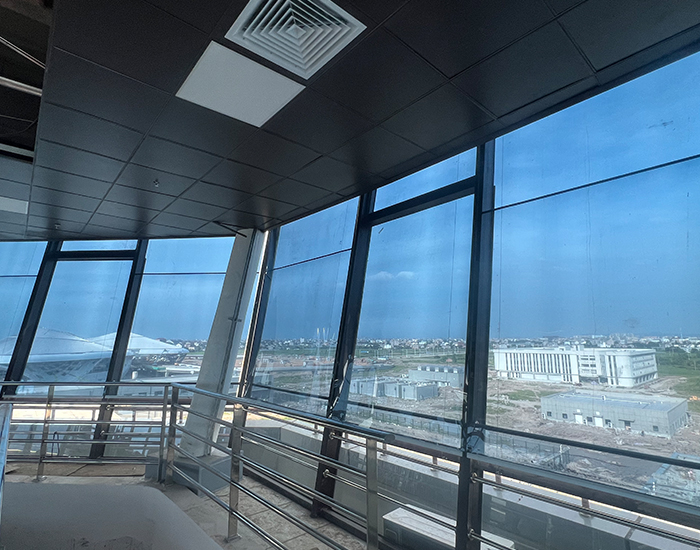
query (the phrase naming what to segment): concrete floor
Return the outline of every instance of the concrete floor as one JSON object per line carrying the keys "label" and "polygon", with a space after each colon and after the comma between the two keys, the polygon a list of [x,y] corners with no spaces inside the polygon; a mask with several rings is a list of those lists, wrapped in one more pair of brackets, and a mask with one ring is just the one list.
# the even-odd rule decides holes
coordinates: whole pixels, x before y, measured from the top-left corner
{"label": "concrete floor", "polygon": [[[158,488],[192,519],[196,524],[225,550],[266,550],[271,547],[247,527],[239,525],[240,539],[226,543],[228,519],[228,513],[206,496],[201,498],[185,487],[173,484],[164,486],[143,480],[143,467],[127,465],[97,465],[47,464],[45,469],[46,479],[41,483],[71,483],[144,484]],[[325,550],[329,547],[284,519],[247,495],[240,494],[239,510],[254,523],[268,532],[291,550]],[[258,494],[311,526],[349,550],[362,550],[366,547],[364,542],[325,520],[311,517],[308,510],[258,482],[245,477],[245,485]],[[36,464],[8,464],[7,481],[28,481],[36,476]],[[217,493],[225,502],[228,498],[228,488]]]}

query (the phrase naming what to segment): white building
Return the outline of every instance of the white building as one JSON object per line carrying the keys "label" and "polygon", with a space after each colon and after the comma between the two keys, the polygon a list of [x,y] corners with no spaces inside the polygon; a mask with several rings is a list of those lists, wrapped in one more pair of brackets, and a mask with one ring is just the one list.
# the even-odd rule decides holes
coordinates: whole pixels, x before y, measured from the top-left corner
{"label": "white building", "polygon": [[632,387],[642,384],[658,377],[655,351],[650,349],[633,349],[587,348],[514,348],[494,350],[494,363],[498,376],[502,378],[545,382],[564,383],[596,382],[607,386]]}

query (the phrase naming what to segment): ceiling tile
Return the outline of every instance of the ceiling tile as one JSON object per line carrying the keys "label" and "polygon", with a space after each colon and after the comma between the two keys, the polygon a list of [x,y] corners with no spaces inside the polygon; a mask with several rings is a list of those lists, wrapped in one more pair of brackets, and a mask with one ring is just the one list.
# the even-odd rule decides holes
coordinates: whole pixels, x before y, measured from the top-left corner
{"label": "ceiling tile", "polygon": [[[137,220],[143,223],[146,223],[155,217],[159,212],[155,210],[150,210],[137,206],[107,201],[103,201],[96,211],[96,213],[121,218],[128,218],[133,220]],[[94,219],[89,223],[96,223]]]}
{"label": "ceiling tile", "polygon": [[587,0],[545,0],[548,4],[555,12],[555,13],[559,14],[573,7],[586,1]]}
{"label": "ceiling tile", "polygon": [[316,187],[297,181],[290,179],[285,179],[266,189],[259,194],[261,196],[275,199],[293,204],[299,206],[303,206],[327,196],[329,192],[327,190]]}
{"label": "ceiling tile", "polygon": [[407,0],[384,0],[380,1],[374,0],[351,0],[352,4],[378,22],[380,22],[395,12],[409,1]]}
{"label": "ceiling tile", "polygon": [[32,173],[32,163],[16,159],[12,157],[6,156],[0,153],[0,178],[27,184],[31,183]]}
{"label": "ceiling tile", "polygon": [[662,2],[654,0],[617,0],[613,3],[606,0],[589,0],[560,17],[561,23],[591,62],[596,69],[600,69],[693,26],[700,24],[700,2],[693,0],[677,0]]}
{"label": "ceiling tile", "polygon": [[141,145],[132,159],[133,163],[178,174],[184,176],[199,179],[218,163],[221,159],[213,155],[157,138],[148,137]]}
{"label": "ceiling tile", "polygon": [[83,224],[87,223],[92,215],[92,211],[77,210],[69,208],[39,203],[34,200],[30,202],[29,209],[29,213],[30,215],[54,219],[58,219],[75,222]]}
{"label": "ceiling tile", "polygon": [[316,211],[328,208],[346,199],[342,196],[334,193],[330,193],[321,199],[313,202],[304,206],[310,211]]}
{"label": "ceiling tile", "polygon": [[156,210],[161,210],[173,201],[173,197],[159,194],[134,188],[114,185],[105,198],[106,200]]}
{"label": "ceiling tile", "polygon": [[513,45],[459,75],[453,82],[499,117],[575,82],[589,77],[592,73],[586,63],[558,24],[554,22],[525,37]]}
{"label": "ceiling tile", "polygon": [[293,175],[293,178],[331,191],[338,191],[351,185],[355,185],[360,181],[367,178],[369,174],[360,170],[356,167],[334,159],[329,157],[322,157]]}
{"label": "ceiling tile", "polygon": [[179,198],[170,205],[164,210],[165,212],[207,220],[210,220],[215,218],[226,212],[227,208],[192,201],[181,198]]}
{"label": "ceiling tile", "polygon": [[2,218],[2,220],[8,223],[21,224],[25,223],[27,219],[27,214],[20,213],[14,212],[3,211],[0,215]]}
{"label": "ceiling tile", "polygon": [[143,132],[147,131],[167,101],[168,95],[161,91],[55,48],[51,55],[51,62],[47,69],[46,80],[43,91],[43,101],[63,105]]}
{"label": "ceiling tile", "polygon": [[396,165],[380,174],[387,181],[391,181],[401,177],[403,177],[428,166],[429,166],[435,162],[435,156],[431,153],[425,152]]}
{"label": "ceiling tile", "polygon": [[250,139],[231,153],[230,158],[283,176],[289,176],[310,162],[319,157],[319,154],[301,145],[260,130],[253,135]]}
{"label": "ceiling tile", "polygon": [[150,134],[222,156],[226,156],[255,131],[255,127],[179,98],[173,98],[159,117]]}
{"label": "ceiling tile", "polygon": [[80,236],[83,239],[132,239],[136,237],[133,230],[120,229],[120,228],[88,224],[85,227]]}
{"label": "ceiling tile", "polygon": [[489,122],[492,118],[476,105],[462,92],[449,83],[413,104],[385,122],[383,126],[393,132],[427,149],[438,146],[460,135]]}
{"label": "ceiling tile", "polygon": [[214,29],[217,23],[231,4],[231,0],[197,0],[197,2],[192,2],[192,0],[146,0],[150,3],[182,20],[187,22],[208,34]]}
{"label": "ceiling tile", "polygon": [[310,87],[374,121],[382,121],[424,94],[446,81],[442,76],[408,48],[383,30],[378,29],[320,76]]}
{"label": "ceiling tile", "polygon": [[38,166],[34,170],[33,186],[42,187],[102,199],[111,187],[111,183],[75,175]]}
{"label": "ceiling tile", "polygon": [[387,28],[446,75],[451,77],[552,19],[553,15],[542,0],[501,0],[497,2],[454,0],[434,0],[429,3],[412,1],[384,24]]}
{"label": "ceiling tile", "polygon": [[502,135],[504,130],[504,125],[498,120],[489,123],[477,129],[460,136],[445,144],[430,151],[434,155],[441,160],[448,158],[468,150],[493,138],[497,135]]}
{"label": "ceiling tile", "polygon": [[89,224],[85,229],[86,233],[92,231],[94,226],[107,227],[105,228],[116,229],[135,233],[139,231],[144,227],[146,223],[145,221],[121,217],[116,217],[99,213],[96,213],[91,219]]}
{"label": "ceiling tile", "polygon": [[191,230],[171,227],[150,223],[141,230],[140,235],[147,238],[167,238],[184,237],[188,236],[192,233]]}
{"label": "ceiling tile", "polygon": [[182,229],[195,230],[204,225],[205,221],[200,219],[188,217],[170,213],[161,213],[153,219],[153,223]]}
{"label": "ceiling tile", "polygon": [[265,125],[265,129],[306,146],[322,153],[327,153],[336,149],[352,138],[370,129],[374,124],[363,117],[311,90],[307,89],[303,92],[278,114]]}
{"label": "ceiling tile", "polygon": [[100,201],[97,199],[44,188],[37,187],[32,189],[31,203],[37,202],[58,207],[64,207],[92,212],[99,206]]}
{"label": "ceiling tile", "polygon": [[176,175],[146,167],[133,164],[128,164],[118,178],[116,183],[121,185],[143,189],[149,191],[175,196],[179,195],[197,180]]}
{"label": "ceiling tile", "polygon": [[272,199],[258,196],[253,196],[235,207],[236,211],[246,212],[263,216],[269,218],[277,218],[297,208],[297,206]]}
{"label": "ceiling tile", "polygon": [[[218,218],[217,221],[223,222],[238,227],[244,228],[259,227],[273,220],[274,218],[266,216],[253,214],[234,210],[230,210]],[[291,208],[294,209],[293,205]]]}
{"label": "ceiling tile", "polygon": [[28,226],[41,229],[52,230],[68,231],[77,233],[83,230],[85,224],[70,221],[52,218],[47,218],[35,216],[29,216],[28,222]]}
{"label": "ceiling tile", "polygon": [[114,181],[125,164],[121,161],[69,147],[45,141],[39,141],[36,153],[35,165],[54,169],[99,180],[110,182]]}
{"label": "ceiling tile", "polygon": [[30,186],[26,184],[0,179],[0,196],[7,197],[19,200],[29,200],[30,192]]}
{"label": "ceiling tile", "polygon": [[128,160],[142,138],[142,134],[113,123],[105,121],[89,115],[44,103],[41,110],[41,123],[39,131],[40,138],[121,160]]}
{"label": "ceiling tile", "polygon": [[236,162],[227,160],[220,164],[204,177],[204,181],[254,194],[280,180],[280,176],[264,170]]}
{"label": "ceiling tile", "polygon": [[176,91],[203,50],[207,42],[207,36],[190,25],[140,0],[120,0],[116,2],[105,0],[73,0],[57,5],[52,45],[168,92]]}
{"label": "ceiling tile", "polygon": [[197,201],[217,206],[232,208],[251,197],[250,194],[215,185],[202,182],[198,182],[184,193],[182,197],[186,199]]}
{"label": "ceiling tile", "polygon": [[382,128],[377,127],[353,140],[330,155],[356,167],[365,172],[380,173],[396,165],[424,152],[421,148]]}

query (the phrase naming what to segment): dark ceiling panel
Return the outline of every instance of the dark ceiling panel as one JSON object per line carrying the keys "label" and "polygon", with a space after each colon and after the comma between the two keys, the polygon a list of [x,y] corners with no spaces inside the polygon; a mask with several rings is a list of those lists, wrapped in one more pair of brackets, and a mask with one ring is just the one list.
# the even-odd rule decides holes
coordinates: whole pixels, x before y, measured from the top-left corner
{"label": "dark ceiling panel", "polygon": [[32,163],[16,159],[12,157],[6,156],[0,153],[0,178],[27,184],[31,183],[32,173]]}
{"label": "dark ceiling panel", "polygon": [[373,176],[366,172],[364,172],[356,167],[329,157],[322,157],[312,163],[293,175],[294,179],[302,181],[327,190],[336,192],[349,186],[354,185]]}
{"label": "dark ceiling panel", "polygon": [[200,31],[155,7],[140,0],[71,0],[57,5],[52,45],[168,92],[175,92],[183,82],[190,69],[206,46],[207,36]]}
{"label": "dark ceiling panel", "polygon": [[89,115],[44,103],[41,109],[41,120],[40,139],[56,142],[124,161],[128,160],[143,137],[142,134],[124,127]]}
{"label": "dark ceiling panel", "polygon": [[555,13],[560,14],[565,11],[573,7],[586,1],[587,0],[545,0],[548,4],[555,12]]}
{"label": "dark ceiling panel", "polygon": [[380,22],[395,12],[400,8],[407,3],[408,0],[384,0],[380,1],[374,0],[350,0],[356,7],[378,22]]}
{"label": "dark ceiling panel", "polygon": [[230,158],[283,176],[289,176],[310,162],[319,157],[319,154],[303,146],[261,130],[259,130],[247,141],[231,153]]}
{"label": "dark ceiling panel", "polygon": [[[0,5],[0,36],[45,63],[50,30],[49,25],[44,22],[31,18],[14,10]],[[43,69],[27,61],[8,48],[4,46],[0,50],[0,75],[27,84],[41,88],[43,80]]]}
{"label": "dark ceiling panel", "polygon": [[[144,208],[138,206],[107,201],[103,201],[95,212],[98,214],[108,215],[113,217],[126,218],[139,221],[145,223],[154,218],[159,212],[155,210],[151,210]],[[89,223],[95,223],[94,219]]]}
{"label": "dark ceiling panel", "polygon": [[155,224],[149,224],[140,231],[139,236],[146,238],[178,237],[185,237],[190,235],[191,231],[187,229],[181,229]]}
{"label": "dark ceiling panel", "polygon": [[1,216],[3,221],[10,223],[22,225],[26,222],[26,214],[22,214],[13,212],[2,211]]}
{"label": "dark ceiling panel", "polygon": [[383,126],[393,132],[417,144],[426,149],[430,149],[471,130],[481,126],[494,119],[474,104],[464,93],[449,83],[413,104],[385,122]]}
{"label": "dark ceiling panel", "polygon": [[432,0],[429,6],[422,2],[411,2],[386,22],[386,27],[424,57],[447,76],[451,77],[552,19],[553,15],[542,0],[501,0],[497,2],[489,0]]}
{"label": "dark ceiling panel", "polygon": [[268,187],[281,179],[279,175],[257,168],[239,163],[234,161],[227,160],[217,166],[203,178],[204,181],[254,194]]}
{"label": "dark ceiling panel", "polygon": [[37,166],[34,170],[33,186],[50,188],[55,190],[78,194],[100,199],[104,197],[109,190],[112,184],[102,181],[75,175]]}
{"label": "dark ceiling panel", "polygon": [[146,225],[145,221],[130,218],[118,217],[97,213],[91,219],[87,228],[97,226],[131,232],[138,232]]}
{"label": "dark ceiling panel", "polygon": [[207,222],[204,220],[165,212],[160,214],[153,219],[153,223],[182,229],[195,230],[202,226]]}
{"label": "dark ceiling panel", "polygon": [[396,165],[424,152],[421,148],[399,137],[380,127],[375,128],[356,138],[341,148],[334,152],[331,156],[357,167],[364,172],[380,173]]}
{"label": "dark ceiling panel", "polygon": [[372,34],[319,77],[311,86],[321,93],[375,121],[382,121],[421,96],[445,82],[445,79],[422,59],[391,35],[380,29]]}
{"label": "dark ceiling panel", "polygon": [[231,4],[231,0],[198,0],[194,2],[191,0],[146,0],[150,3],[158,7],[168,13],[191,24],[200,30],[208,34],[213,30],[221,17],[226,11]]}
{"label": "dark ceiling panel", "polygon": [[167,94],[147,85],[126,77],[70,54],[54,48],[52,52],[50,65],[47,70],[46,83],[43,96],[44,101],[63,105],[143,132],[147,131],[167,101]]}
{"label": "dark ceiling panel", "polygon": [[592,71],[556,21],[549,24],[456,77],[454,83],[499,117],[516,109],[569,85],[592,75]]}
{"label": "dark ceiling panel", "polygon": [[150,134],[222,156],[226,156],[255,131],[255,127],[184,100],[177,98],[173,98],[159,117]]}
{"label": "dark ceiling panel", "polygon": [[696,25],[700,24],[700,2],[693,0],[670,0],[662,2],[654,0],[617,0],[613,3],[606,0],[590,0],[563,15],[560,20],[573,39],[581,48],[596,69],[601,69],[670,36]]}
{"label": "dark ceiling panel", "polygon": [[85,224],[64,220],[52,218],[48,218],[33,216],[29,216],[26,224],[30,227],[53,231],[55,230],[66,231],[77,233],[81,232],[84,228]]}
{"label": "dark ceiling panel", "polygon": [[391,167],[380,174],[387,182],[407,175],[411,173],[435,162],[435,156],[429,152],[425,152],[425,153],[412,157]]}
{"label": "dark ceiling panel", "polygon": [[18,200],[23,200],[25,201],[29,200],[30,194],[30,186],[26,184],[0,179],[0,196],[12,198]]}
{"label": "dark ceiling panel", "polygon": [[41,140],[38,144],[35,160],[36,165],[84,176],[94,179],[110,182],[114,181],[125,164],[121,161],[73,148]]}
{"label": "dark ceiling panel", "polygon": [[198,182],[184,193],[181,198],[183,198],[218,206],[232,208],[251,197],[250,194],[239,191],[235,191],[229,188],[223,187],[202,182]]}
{"label": "dark ceiling panel", "polygon": [[156,210],[161,210],[173,201],[173,197],[129,187],[114,185],[105,198],[106,200]]}
{"label": "dark ceiling panel", "polygon": [[77,210],[70,208],[61,207],[54,205],[43,204],[33,200],[29,206],[29,214],[41,217],[70,221],[84,224],[87,223],[92,215],[92,212],[81,210]]}
{"label": "dark ceiling panel", "polygon": [[[18,119],[20,129],[25,128],[37,120],[39,112],[40,98],[33,95],[27,94],[4,86],[0,86],[0,115],[11,117]],[[2,73],[0,70],[0,77]]]}
{"label": "dark ceiling panel", "polygon": [[271,199],[258,196],[253,196],[236,206],[236,210],[253,214],[260,214],[268,218],[277,218],[297,208],[297,206]]}
{"label": "dark ceiling panel", "polygon": [[254,227],[258,227],[275,219],[275,218],[258,214],[252,214],[236,210],[230,210],[215,220],[239,227],[245,228]]}
{"label": "dark ceiling panel", "polygon": [[35,202],[58,207],[64,207],[91,212],[94,212],[100,202],[98,199],[44,188],[37,187],[32,189],[32,204]]}
{"label": "dark ceiling panel", "polygon": [[293,204],[297,206],[305,206],[328,195],[328,191],[297,181],[290,179],[285,179],[266,189],[258,195],[274,199]]}
{"label": "dark ceiling panel", "polygon": [[220,158],[210,154],[171,142],[149,136],[140,146],[132,159],[133,163],[197,179],[201,178],[219,162]]}
{"label": "dark ceiling panel", "polygon": [[265,125],[265,129],[311,148],[322,153],[328,153],[336,149],[352,138],[370,129],[373,123],[357,114],[309,89],[306,89],[286,107]]}
{"label": "dark ceiling panel", "polygon": [[207,220],[215,219],[217,217],[226,212],[227,208],[192,201],[181,198],[176,200],[165,209],[165,212]]}
{"label": "dark ceiling panel", "polygon": [[178,196],[195,182],[195,179],[172,174],[154,169],[134,164],[128,164],[118,178],[116,183],[126,186],[169,195]]}

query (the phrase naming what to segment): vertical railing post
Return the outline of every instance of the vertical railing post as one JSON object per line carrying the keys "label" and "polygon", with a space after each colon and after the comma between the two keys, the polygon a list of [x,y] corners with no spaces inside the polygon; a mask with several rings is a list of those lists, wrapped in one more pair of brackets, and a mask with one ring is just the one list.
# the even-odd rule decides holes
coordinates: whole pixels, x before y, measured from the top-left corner
{"label": "vertical railing post", "polygon": [[[233,410],[233,419],[229,442],[229,446],[231,450],[230,473],[230,478],[232,482],[229,488],[229,506],[231,510],[238,511],[239,499],[239,488],[233,483],[240,483],[242,479],[242,464],[240,458],[242,454],[242,435],[239,428],[244,428],[246,413],[242,406],[235,404]],[[231,541],[239,538],[238,531],[238,518],[229,512],[228,521],[228,536],[227,541]]]}
{"label": "vertical railing post", "polygon": [[50,428],[50,422],[52,415],[52,403],[54,396],[54,386],[50,385],[48,389],[44,420],[41,443],[40,446],[39,461],[37,469],[37,473],[35,481],[41,481],[44,477],[44,465],[47,449],[47,445]]}
{"label": "vertical railing post", "polygon": [[367,532],[367,550],[378,550],[378,539],[379,535],[378,524],[379,515],[378,504],[378,470],[377,447],[377,441],[368,437],[366,440],[366,510]]}
{"label": "vertical railing post", "polygon": [[168,466],[172,466],[174,462],[175,450],[174,446],[176,441],[176,434],[178,411],[176,407],[179,403],[179,388],[175,386],[172,386],[171,398],[170,419],[168,428],[166,471],[163,479],[167,482],[172,481],[172,469],[168,469]]}
{"label": "vertical railing post", "polygon": [[159,449],[158,474],[158,482],[164,484],[167,472],[167,462],[168,442],[167,419],[169,415],[169,410],[168,410],[170,387],[166,384],[163,388],[163,403],[161,417],[160,442]]}

